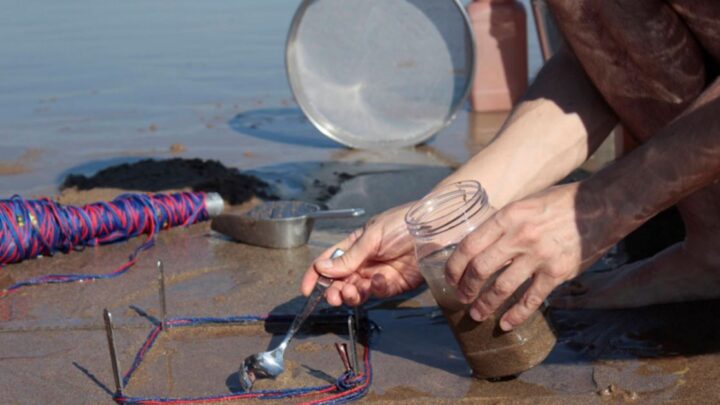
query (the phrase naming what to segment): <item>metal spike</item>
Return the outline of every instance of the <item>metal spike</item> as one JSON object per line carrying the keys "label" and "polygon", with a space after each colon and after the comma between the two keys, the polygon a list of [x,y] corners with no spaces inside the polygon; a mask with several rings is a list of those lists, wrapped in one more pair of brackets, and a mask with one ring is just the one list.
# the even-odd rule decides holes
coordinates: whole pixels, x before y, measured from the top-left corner
{"label": "metal spike", "polygon": [[116,390],[116,394],[123,396],[123,381],[120,375],[120,370],[115,343],[112,322],[112,314],[106,309],[104,309],[103,313],[111,361]]}
{"label": "metal spike", "polygon": [[351,347],[350,352],[351,350],[352,367],[355,372],[359,372],[358,363],[357,346],[354,317],[352,314],[348,318],[348,331],[350,339]]}
{"label": "metal spike", "polygon": [[360,329],[361,315],[361,305],[360,305],[353,307],[355,330],[356,334],[360,334],[361,328]]}
{"label": "metal spike", "polygon": [[346,372],[350,371],[354,371],[350,363],[348,352],[347,344],[343,343],[336,342],[335,345],[336,350],[337,350],[343,364]]}
{"label": "metal spike", "polygon": [[[355,338],[357,343],[358,336],[360,335],[361,331],[360,323],[362,318],[361,317],[362,304],[361,304],[354,307],[353,306],[354,316],[355,333],[356,337]],[[357,357],[357,351],[356,354],[356,363],[358,362]]]}
{"label": "metal spike", "polygon": [[159,274],[158,276],[159,288],[159,297],[161,309],[161,327],[164,331],[166,327],[167,315],[167,306],[165,286],[164,266],[162,260],[157,260],[157,266]]}

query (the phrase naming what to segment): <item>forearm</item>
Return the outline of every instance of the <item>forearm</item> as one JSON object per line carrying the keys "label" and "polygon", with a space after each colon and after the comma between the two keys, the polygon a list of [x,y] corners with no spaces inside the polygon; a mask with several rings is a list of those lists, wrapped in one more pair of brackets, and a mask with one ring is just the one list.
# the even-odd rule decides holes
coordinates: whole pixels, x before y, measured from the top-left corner
{"label": "forearm", "polygon": [[499,207],[556,183],[580,165],[600,144],[618,121],[587,77],[573,55],[566,51],[562,51],[546,64],[523,99],[511,113],[504,125],[491,143],[440,184],[472,179],[479,181],[487,191],[494,206]]}
{"label": "forearm", "polygon": [[621,160],[599,172],[582,184],[578,192],[580,198],[591,198],[600,199],[608,220],[615,223],[611,227],[617,234],[616,239],[620,238],[662,210],[720,178],[720,79],[718,79],[684,113],[654,136],[646,143]]}

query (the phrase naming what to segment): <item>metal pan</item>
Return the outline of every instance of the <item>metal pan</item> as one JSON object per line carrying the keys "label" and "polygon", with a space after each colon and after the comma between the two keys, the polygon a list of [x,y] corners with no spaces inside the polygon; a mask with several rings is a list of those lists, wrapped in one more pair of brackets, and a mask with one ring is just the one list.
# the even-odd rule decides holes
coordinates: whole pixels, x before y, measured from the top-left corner
{"label": "metal pan", "polygon": [[364,215],[364,210],[356,208],[333,210],[323,210],[317,205],[299,201],[275,201],[262,204],[245,214],[224,213],[213,219],[211,228],[240,242],[252,245],[271,248],[289,248],[298,247],[306,244],[311,234],[316,219],[330,219],[354,217]]}
{"label": "metal pan", "polygon": [[469,93],[475,64],[475,47],[469,19],[459,0],[303,0],[291,23],[286,46],[286,66],[289,83],[296,100],[307,117],[323,134],[347,146],[368,149],[383,149],[416,145],[423,142],[449,125]]}

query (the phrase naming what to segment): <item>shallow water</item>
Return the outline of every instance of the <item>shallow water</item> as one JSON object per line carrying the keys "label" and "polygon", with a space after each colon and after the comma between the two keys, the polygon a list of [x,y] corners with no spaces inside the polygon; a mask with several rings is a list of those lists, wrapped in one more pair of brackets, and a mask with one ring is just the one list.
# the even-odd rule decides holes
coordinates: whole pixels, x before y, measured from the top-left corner
{"label": "shallow water", "polygon": [[[285,77],[284,50],[286,32],[298,2],[275,0],[152,1],[100,2],[85,0],[23,2],[4,1],[0,20],[0,151],[0,195],[19,193],[26,195],[51,193],[68,172],[90,174],[109,165],[149,157],[187,156],[218,159],[227,165],[246,169],[299,161],[326,161],[345,149],[321,135],[307,121],[294,103]],[[474,143],[468,139],[468,114],[463,111],[450,127],[429,143],[434,153],[444,155],[456,162],[466,160]],[[541,63],[533,25],[528,30],[531,43],[531,71],[535,72]]]}

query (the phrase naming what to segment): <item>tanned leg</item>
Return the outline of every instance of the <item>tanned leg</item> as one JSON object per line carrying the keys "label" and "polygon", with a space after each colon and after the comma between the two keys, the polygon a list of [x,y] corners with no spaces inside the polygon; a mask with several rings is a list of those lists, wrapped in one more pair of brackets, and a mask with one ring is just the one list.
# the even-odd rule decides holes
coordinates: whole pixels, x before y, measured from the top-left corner
{"label": "tanned leg", "polygon": [[[704,53],[712,58],[720,56],[720,43],[716,37],[720,32],[720,3],[695,0],[647,1],[619,0],[588,0],[584,1],[552,0],[551,4],[572,47],[599,91],[622,119],[642,141],[649,139],[681,114],[688,114],[697,108],[720,98],[720,80],[699,95],[705,85]],[[720,297],[720,184],[713,184],[687,197],[678,204],[686,229],[686,240],[671,247],[651,258],[610,272],[584,274],[556,292],[553,304],[566,307],[623,307]]]}
{"label": "tanned leg", "polygon": [[[663,303],[720,298],[720,183],[716,182],[687,197],[678,204],[686,229],[686,240],[670,247],[649,259],[627,265],[613,271],[598,273],[585,273],[557,290],[552,300],[553,306],[571,308],[610,308],[633,307]],[[688,110],[688,119],[695,109],[712,102],[716,104],[720,101],[720,79],[713,83]],[[701,126],[707,122],[697,122],[693,124]]]}
{"label": "tanned leg", "polygon": [[707,53],[716,63],[720,63],[720,1],[712,0],[668,0],[668,2],[676,12],[680,15]]}

